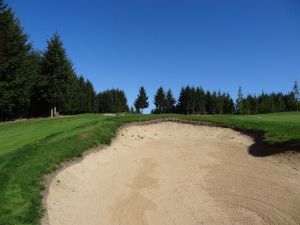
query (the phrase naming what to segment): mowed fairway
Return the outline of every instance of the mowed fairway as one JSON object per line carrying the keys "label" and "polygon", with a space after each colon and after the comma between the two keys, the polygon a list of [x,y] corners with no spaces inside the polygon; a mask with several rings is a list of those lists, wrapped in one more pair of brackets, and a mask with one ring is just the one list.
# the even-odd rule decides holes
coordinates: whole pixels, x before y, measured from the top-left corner
{"label": "mowed fairway", "polygon": [[[15,224],[39,224],[40,219],[44,213],[42,205],[42,191],[44,187],[43,176],[48,173],[54,171],[59,163],[81,155],[84,151],[101,144],[110,144],[111,139],[115,136],[118,127],[126,123],[145,120],[170,117],[174,117],[182,119],[201,121],[207,121],[219,123],[232,127],[261,130],[266,132],[265,137],[266,141],[273,143],[280,143],[285,142],[296,143],[300,143],[300,117],[298,113],[283,113],[281,114],[273,114],[246,116],[193,116],[171,115],[147,115],[143,116],[135,115],[129,115],[112,117],[93,114],[88,114],[68,117],[57,119],[43,119],[4,123],[0,125],[0,224],[6,225]],[[294,174],[287,173],[287,178],[293,183],[293,179],[298,179],[299,172],[298,168],[294,166],[293,170]],[[291,193],[297,194],[299,189],[298,183],[294,182],[295,186],[291,187]],[[259,160],[261,164],[266,160],[270,160],[269,157],[263,158],[258,158],[248,155],[252,160]],[[284,160],[280,161],[288,168],[291,166]],[[290,187],[286,189],[283,185],[281,189],[288,191]],[[122,163],[118,166],[122,169]],[[276,176],[271,179],[277,180]],[[106,186],[105,182],[100,185]],[[281,157],[273,157],[277,159]],[[276,186],[276,182],[272,184]]]}

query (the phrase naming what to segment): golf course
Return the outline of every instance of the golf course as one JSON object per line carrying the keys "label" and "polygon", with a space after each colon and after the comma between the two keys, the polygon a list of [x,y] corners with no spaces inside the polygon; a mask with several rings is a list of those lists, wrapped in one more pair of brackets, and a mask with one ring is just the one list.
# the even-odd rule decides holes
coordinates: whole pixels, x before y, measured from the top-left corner
{"label": "golf course", "polygon": [[[42,217],[45,224],[81,224],[89,217],[88,224],[148,224],[147,220],[152,217],[150,224],[163,224],[164,220],[174,219],[174,224],[198,224],[201,219],[204,224],[231,224],[241,219],[248,225],[258,221],[262,224],[298,224],[300,201],[299,167],[300,117],[297,112],[257,115],[206,115],[139,115],[121,114],[117,115],[85,114],[52,119],[35,119],[0,123],[0,224],[40,224]],[[142,191],[149,194],[147,187],[152,190],[149,201],[163,204],[153,207],[134,202],[124,203],[128,194],[124,185],[128,188],[131,184],[131,179],[139,192],[137,196],[145,198]],[[192,211],[179,209],[172,201],[173,191],[181,182],[183,186],[180,193],[184,199],[180,203],[182,208],[197,202]],[[132,208],[111,210],[111,204],[117,199],[122,202],[119,207],[130,207],[122,204],[133,204]],[[242,217],[232,215],[234,209],[225,211],[229,207],[237,207]],[[258,156],[251,154],[250,149],[254,147],[259,151],[267,151]],[[157,185],[162,181],[162,186],[157,193],[152,187],[153,179]],[[240,191],[245,194],[232,198],[225,197]],[[129,218],[124,215],[133,213],[137,210],[138,217]],[[175,214],[161,213],[168,208],[175,210]],[[103,197],[103,202],[98,197],[96,206],[91,203],[95,201],[95,196]],[[185,184],[184,179],[190,179],[191,183]],[[78,192],[73,192],[73,187],[80,188]],[[154,171],[158,174],[156,178],[152,178]],[[84,202],[89,206],[83,210]],[[78,170],[87,171],[81,175]],[[169,173],[178,174],[174,178]],[[166,165],[161,161],[167,158]],[[99,222],[98,218],[103,218],[103,222]],[[182,161],[182,154],[187,157]],[[53,201],[58,207],[53,208]],[[179,183],[175,179],[183,179]],[[254,178],[258,173],[260,178]],[[261,141],[261,145],[254,144]],[[178,219],[172,218],[176,214]],[[281,148],[283,152],[277,150]]]}
{"label": "golf course", "polygon": [[271,1],[267,0],[240,1],[208,0],[158,0],[70,1],[64,0],[36,1],[0,0],[0,225],[300,225],[300,0]]}

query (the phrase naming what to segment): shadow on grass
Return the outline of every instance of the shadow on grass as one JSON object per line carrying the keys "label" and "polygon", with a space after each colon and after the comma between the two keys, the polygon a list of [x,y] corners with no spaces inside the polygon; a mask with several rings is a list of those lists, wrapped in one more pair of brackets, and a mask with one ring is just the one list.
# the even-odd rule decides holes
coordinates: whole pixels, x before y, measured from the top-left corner
{"label": "shadow on grass", "polygon": [[300,143],[289,143],[271,144],[263,142],[263,133],[261,132],[246,132],[246,133],[254,138],[254,144],[253,144],[249,147],[248,152],[251,155],[255,157],[263,157],[270,156],[276,154],[288,152],[294,153],[295,152],[300,153]]}
{"label": "shadow on grass", "polygon": [[248,152],[251,155],[255,157],[264,157],[286,152],[294,153],[296,152],[300,153],[300,142],[288,142],[279,144],[275,144],[267,143],[263,141],[264,133],[263,131],[251,130],[247,130],[245,127],[244,129],[235,127],[231,127],[224,124],[221,124],[209,122],[197,121],[184,119],[172,118],[161,118],[157,119],[154,119],[146,121],[140,121],[136,123],[139,124],[149,124],[161,122],[174,122],[187,124],[198,125],[203,125],[208,126],[219,127],[230,128],[234,130],[244,134],[248,136],[251,136],[254,140],[254,144],[249,147]]}

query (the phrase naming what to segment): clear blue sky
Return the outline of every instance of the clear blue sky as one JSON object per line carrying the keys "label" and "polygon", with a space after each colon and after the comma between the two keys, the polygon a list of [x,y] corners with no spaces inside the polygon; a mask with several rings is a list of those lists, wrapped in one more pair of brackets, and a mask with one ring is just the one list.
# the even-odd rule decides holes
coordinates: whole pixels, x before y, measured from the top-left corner
{"label": "clear blue sky", "polygon": [[46,40],[56,31],[60,34],[68,53],[78,74],[82,74],[93,82],[96,91],[115,87],[125,90],[131,106],[140,86],[144,85],[151,101],[156,89],[161,85],[166,88],[171,88],[177,98],[182,85],[202,86],[206,89],[228,91],[235,99],[238,86],[242,86],[244,94],[275,91],[289,92],[295,80],[300,81],[300,0],[197,0],[193,1],[185,0],[178,1],[174,0],[109,0],[105,1],[95,0],[51,0],[46,1],[36,0],[7,0],[6,2],[12,7],[33,44],[37,49],[44,50],[46,46]]}

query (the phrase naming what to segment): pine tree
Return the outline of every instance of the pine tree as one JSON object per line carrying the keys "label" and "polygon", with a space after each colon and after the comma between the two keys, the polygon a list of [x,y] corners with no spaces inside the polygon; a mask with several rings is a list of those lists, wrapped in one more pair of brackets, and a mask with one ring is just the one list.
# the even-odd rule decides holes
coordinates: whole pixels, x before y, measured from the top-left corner
{"label": "pine tree", "polygon": [[173,94],[171,90],[172,89],[168,89],[167,93],[166,94],[165,105],[166,103],[166,112],[169,113],[173,113],[175,111],[175,107],[176,101],[174,97],[173,98]]}
{"label": "pine tree", "polygon": [[73,99],[75,95],[76,81],[76,76],[74,72],[72,64],[68,58],[66,54],[66,50],[64,49],[62,41],[61,41],[59,36],[56,32],[48,42],[47,50],[44,53],[42,61],[42,72],[45,77],[46,75],[47,83],[46,87],[48,96],[47,95],[47,100],[50,108],[57,108],[58,111],[65,114],[69,114],[72,110]]}
{"label": "pine tree", "polygon": [[31,85],[30,96],[30,113],[29,113],[31,117],[38,116],[46,116],[48,112],[46,111],[47,106],[45,101],[46,95],[47,97],[46,90],[44,89],[46,82],[45,77],[41,75],[41,53],[38,51],[32,51],[30,54],[30,64],[31,65],[26,68],[31,71],[33,75],[30,81]]}
{"label": "pine tree", "polygon": [[224,100],[225,97],[224,94],[222,96],[220,89],[217,94],[216,101],[216,110],[215,110],[217,114],[223,114]]}
{"label": "pine tree", "polygon": [[279,92],[277,100],[278,105],[277,110],[279,112],[285,112],[286,110],[286,105],[284,100],[284,96],[281,92],[280,94]]}
{"label": "pine tree", "polygon": [[239,114],[243,114],[243,97],[242,90],[241,86],[239,86],[238,91],[238,96],[236,101],[237,111]]}
{"label": "pine tree", "polygon": [[142,115],[143,113],[143,109],[148,108],[149,104],[148,99],[148,97],[145,90],[143,86],[141,87],[140,87],[138,96],[137,97],[134,103],[135,107],[137,110],[141,110]]}
{"label": "pine tree", "polygon": [[102,113],[113,113],[128,112],[129,108],[127,104],[127,99],[125,95],[124,91],[117,89],[110,89],[112,90],[107,90],[99,93],[96,97],[98,105],[97,108],[97,112]]}
{"label": "pine tree", "polygon": [[299,92],[300,92],[299,90],[298,83],[296,80],[293,87],[293,92],[296,108],[298,113],[299,109],[300,101],[300,94]]}
{"label": "pine tree", "polygon": [[188,115],[191,114],[193,101],[192,97],[192,93],[191,88],[190,86],[187,86],[184,91],[185,93],[186,98],[185,101],[185,110]]}
{"label": "pine tree", "polygon": [[286,106],[286,110],[288,111],[292,111],[297,110],[296,107],[294,99],[294,94],[292,92],[288,93],[288,94],[284,96],[284,101]]}
{"label": "pine tree", "polygon": [[187,113],[187,106],[188,98],[187,94],[186,89],[185,87],[182,87],[180,92],[177,105],[177,109],[178,113],[182,113],[183,114]]}
{"label": "pine tree", "polygon": [[28,42],[28,36],[23,31],[18,21],[15,17],[11,9],[2,1],[0,1],[0,114],[1,120],[11,119],[17,117],[25,117],[29,116],[30,106],[30,94],[32,89],[32,85],[31,81],[36,74],[36,69],[30,70],[34,67],[31,55],[31,46]]}
{"label": "pine tree", "polygon": [[206,100],[205,93],[202,87],[197,87],[196,90],[196,94],[197,98],[196,107],[197,112],[201,114],[206,114]]}
{"label": "pine tree", "polygon": [[206,94],[205,99],[206,97],[206,110],[207,114],[212,114],[213,112],[213,101],[212,96],[210,91],[207,91]]}
{"label": "pine tree", "polygon": [[215,91],[213,91],[211,97],[211,103],[212,109],[211,113],[214,114],[218,113],[217,112],[217,92]]}
{"label": "pine tree", "polygon": [[73,106],[72,104],[73,112],[76,113],[84,113],[86,110],[86,93],[85,80],[83,76],[81,75],[76,79],[75,86],[76,94],[74,99],[73,100]]}
{"label": "pine tree", "polygon": [[190,105],[189,103],[190,107],[189,105],[190,113],[193,114],[194,114],[196,109],[197,101],[196,91],[195,87],[191,87],[189,90],[189,101]]}
{"label": "pine tree", "polygon": [[95,99],[95,91],[92,83],[88,80],[87,79],[85,84],[86,94],[86,107],[85,112],[91,113],[92,111],[93,113],[93,107]]}
{"label": "pine tree", "polygon": [[225,99],[224,102],[223,109],[223,113],[228,114],[232,114],[234,111],[234,103],[232,99],[229,94],[230,93],[226,93],[224,99]]}
{"label": "pine tree", "polygon": [[[5,36],[6,26],[8,18],[8,16],[9,12],[7,8],[8,8],[6,4],[4,4],[3,0],[0,0],[0,65],[2,65],[3,62],[4,64],[5,42]],[[0,71],[1,72],[0,74],[5,71]],[[2,69],[1,67],[0,68]]]}
{"label": "pine tree", "polygon": [[166,101],[165,97],[165,93],[163,87],[159,87],[154,97],[154,103],[156,107],[156,110],[161,114],[165,109]]}

